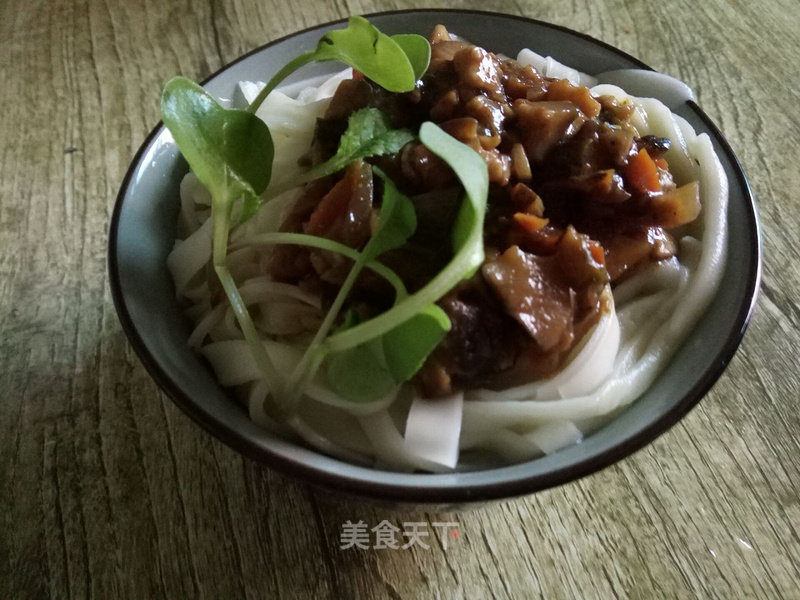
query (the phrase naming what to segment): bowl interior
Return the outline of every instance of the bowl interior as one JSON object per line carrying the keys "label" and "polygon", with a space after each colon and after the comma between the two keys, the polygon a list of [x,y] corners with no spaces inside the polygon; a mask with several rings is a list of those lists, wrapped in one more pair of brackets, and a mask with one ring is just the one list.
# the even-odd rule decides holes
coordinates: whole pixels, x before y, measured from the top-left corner
{"label": "bowl interior", "polygon": [[[709,133],[730,181],[729,238],[738,241],[728,247],[727,267],[717,296],[682,348],[651,388],[618,416],[577,445],[532,462],[477,472],[434,475],[391,473],[348,464],[271,435],[250,421],[245,410],[217,384],[205,362],[186,345],[190,329],[176,302],[165,259],[173,245],[178,206],[178,185],[187,168],[169,132],[160,125],[151,133],[134,160],[120,190],[110,229],[109,258],[112,292],[123,327],[137,353],[155,380],[185,412],[217,437],[248,456],[312,482],[364,496],[401,501],[463,502],[512,496],[531,492],[577,478],[614,462],[643,446],[682,417],[714,383],[736,350],[752,309],[760,272],[760,242],[754,202],[745,177],[726,141],[704,113],[691,101],[675,109],[698,130]],[[617,69],[647,67],[636,59],[588,37],[554,26],[512,16],[462,11],[412,11],[369,16],[370,20],[386,33],[416,32],[426,34],[438,23],[488,49],[512,55],[526,46],[590,74]],[[238,81],[265,80],[297,54],[315,45],[323,31],[342,25],[330,24],[292,35],[244,56],[207,80],[204,86],[214,95],[229,102]],[[331,72],[335,67],[329,63],[310,66],[294,79]]]}

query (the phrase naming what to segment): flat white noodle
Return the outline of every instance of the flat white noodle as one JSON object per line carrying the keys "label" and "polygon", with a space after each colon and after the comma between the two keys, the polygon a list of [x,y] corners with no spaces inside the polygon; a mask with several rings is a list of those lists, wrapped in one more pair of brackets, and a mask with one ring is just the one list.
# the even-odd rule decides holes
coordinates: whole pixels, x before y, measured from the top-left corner
{"label": "flat white noodle", "polygon": [[514,463],[524,462],[542,454],[541,450],[536,446],[534,442],[525,436],[516,432],[506,429],[498,429],[491,437],[486,439],[482,445],[483,450],[496,454],[501,457],[505,462]]}
{"label": "flat white noodle", "polygon": [[551,454],[559,450],[580,442],[583,438],[583,432],[570,420],[555,420],[548,424],[538,427],[527,433],[522,434],[508,429],[500,429],[489,439],[484,442],[485,449],[497,454],[511,462],[521,462],[543,454]]}
{"label": "flat white noodle", "polygon": [[208,311],[199,321],[190,335],[188,345],[193,348],[199,348],[211,331],[220,321],[224,316],[227,308],[224,304],[220,304],[212,310]]}
{"label": "flat white noodle", "polygon": [[[264,376],[252,356],[245,341],[241,339],[230,339],[203,345],[201,352],[211,364],[219,383],[224,386],[230,387],[261,380]],[[314,401],[332,406],[355,415],[367,415],[378,412],[384,412],[395,399],[396,391],[381,399],[368,403],[355,403],[342,398],[323,384],[317,378],[308,383],[304,391],[306,396]],[[264,339],[265,348],[279,372],[287,373],[292,371],[300,359],[302,353],[300,349],[286,344]]]}
{"label": "flat white noodle", "polygon": [[415,397],[408,413],[404,441],[406,451],[425,460],[451,469],[455,467],[458,461],[459,442],[463,409],[463,393],[459,392],[445,398],[429,399]]}
{"label": "flat white noodle", "polygon": [[[295,179],[298,172],[297,162],[306,152],[312,141],[317,119],[323,115],[339,83],[344,79],[352,76],[352,69],[346,69],[329,78],[318,87],[308,87],[295,97],[292,89],[272,91],[256,112],[256,115],[266,122],[269,127],[276,149],[270,184],[266,194],[274,194],[275,190],[283,189]],[[264,86],[264,83],[240,82],[239,92],[246,102],[250,103]]]}
{"label": "flat white noodle", "polygon": [[231,233],[230,238],[233,245],[240,241],[258,233],[270,233],[278,230],[286,215],[296,201],[301,190],[294,188],[286,191],[271,199],[261,207],[254,217],[234,229]]}
{"label": "flat white noodle", "polygon": [[244,302],[248,304],[265,301],[271,299],[292,299],[311,307],[321,310],[321,302],[319,297],[301,289],[298,286],[266,279],[262,277],[245,281],[239,288]]}
{"label": "flat white noodle", "polygon": [[[191,279],[189,284],[184,288],[182,296],[184,300],[191,302],[193,305],[187,309],[186,313],[188,317],[194,311],[198,309],[202,311],[208,310],[210,295],[208,281],[204,276],[204,269],[201,268]],[[197,314],[189,318],[197,318]]]}
{"label": "flat white noodle", "polygon": [[[631,98],[612,86],[604,85],[592,91],[604,93],[612,92],[634,104],[642,118],[640,133],[664,136],[674,141],[668,159],[679,183],[699,178],[703,205],[701,239],[685,238],[681,240],[681,264],[675,260],[633,277],[620,286],[620,297],[615,296],[622,327],[622,341],[612,374],[599,390],[590,395],[551,402],[503,400],[502,391],[490,402],[465,403],[463,434],[469,445],[462,444],[462,449],[479,446],[507,457],[514,455],[518,460],[534,458],[537,454],[522,438],[513,437],[509,431],[498,427],[527,427],[563,419],[587,419],[611,412],[633,401],[647,390],[672,357],[712,299],[723,273],[726,243],[725,219],[728,194],[726,177],[707,134],[697,136],[685,120],[676,117],[657,100]],[[650,300],[631,293],[637,286],[641,292],[651,289],[662,289]]]}
{"label": "flat white noodle", "polygon": [[567,66],[554,59],[550,56],[545,57],[529,49],[522,49],[517,56],[517,61],[524,66],[531,66],[542,74],[547,77],[561,79],[566,79],[574,85],[581,85],[591,87],[597,84],[597,80],[592,76]]}
{"label": "flat white noodle", "polygon": [[[194,176],[187,176],[181,187],[181,230],[190,235],[177,243],[167,259],[179,298],[192,303],[188,311],[197,323],[189,341],[208,359],[221,385],[246,390],[245,400],[252,419],[274,433],[287,436],[287,428],[311,447],[343,460],[401,471],[421,470],[442,472],[492,464],[492,455],[511,462],[525,461],[578,442],[612,412],[636,399],[648,388],[674,354],[713,297],[723,272],[726,243],[727,180],[708,136],[697,136],[687,121],[676,116],[658,100],[631,97],[618,87],[602,83],[551,58],[524,49],[517,59],[538,69],[546,76],[562,78],[591,87],[593,95],[611,95],[635,108],[631,121],[641,135],[652,134],[669,138],[672,143],[667,159],[678,183],[699,180],[703,206],[698,221],[680,230],[679,257],[651,265],[630,276],[613,290],[613,312],[605,314],[574,351],[565,369],[552,378],[503,390],[473,389],[428,416],[424,409],[434,405],[414,398],[407,386],[373,403],[360,404],[348,401],[329,389],[321,374],[307,385],[296,413],[283,425],[276,424],[263,409],[271,391],[240,333],[227,301],[212,305],[209,285],[204,277],[211,254],[210,198]],[[244,282],[239,288],[245,304],[252,307],[259,326],[281,337],[312,325],[320,314],[319,299],[295,286],[270,281],[262,275],[273,248],[248,242],[260,233],[275,232],[301,192],[291,186],[300,171],[296,161],[310,145],[317,118],[323,114],[339,82],[352,75],[348,69],[325,80],[271,93],[257,113],[270,126],[276,149],[272,180],[265,196],[271,198],[249,222],[230,231],[229,268]],[[280,373],[290,373],[302,353],[301,346],[265,338],[264,345]],[[249,102],[264,85],[243,82],[237,93]],[[458,450],[469,453],[469,462],[455,463]],[[463,414],[453,422],[439,417]],[[296,323],[289,329],[280,328],[287,320]],[[440,428],[440,443],[430,434]]]}
{"label": "flat white noodle", "polygon": [[180,186],[180,191],[181,209],[178,227],[180,232],[180,236],[184,238],[195,231],[200,227],[202,221],[199,217],[197,207],[202,204],[206,197],[210,199],[210,195],[194,174],[190,172],[183,177]]}
{"label": "flat white noodle", "polygon": [[257,424],[271,432],[283,437],[292,436],[292,430],[278,423],[269,416],[265,410],[265,400],[268,394],[268,386],[262,381],[257,381],[250,386],[247,395],[247,401],[248,413],[251,419]]}
{"label": "flat white noodle", "polygon": [[583,438],[583,433],[572,421],[566,420],[558,420],[536,428],[525,436],[540,448],[539,449],[545,454],[551,454],[561,449],[581,442]]}
{"label": "flat white noodle", "polygon": [[211,257],[212,241],[212,219],[207,219],[199,228],[186,239],[181,241],[176,241],[174,248],[167,258],[167,266],[171,273],[178,297],[182,296],[187,285],[196,274],[207,265]]}
{"label": "flat white noodle", "polygon": [[301,418],[294,416],[287,421],[294,431],[309,445],[323,453],[347,462],[357,464],[364,464],[368,465],[372,462],[371,458],[339,445],[332,441],[330,434],[322,434],[313,428]]}
{"label": "flat white noodle", "polygon": [[209,337],[212,342],[217,342],[242,340],[243,336],[237,324],[235,316],[232,310],[226,310],[223,316],[209,332]]}
{"label": "flat white noodle", "polygon": [[372,443],[379,463],[394,470],[407,471],[418,469],[433,472],[445,472],[451,469],[420,455],[414,448],[406,444],[405,438],[398,430],[388,411],[384,410],[360,417],[360,421],[364,432]]}
{"label": "flat white noodle", "polygon": [[297,415],[315,431],[321,432],[338,446],[368,458],[373,454],[372,446],[370,441],[363,431],[358,417],[344,412],[339,407],[315,401],[309,398],[304,398],[302,403],[297,410]]}

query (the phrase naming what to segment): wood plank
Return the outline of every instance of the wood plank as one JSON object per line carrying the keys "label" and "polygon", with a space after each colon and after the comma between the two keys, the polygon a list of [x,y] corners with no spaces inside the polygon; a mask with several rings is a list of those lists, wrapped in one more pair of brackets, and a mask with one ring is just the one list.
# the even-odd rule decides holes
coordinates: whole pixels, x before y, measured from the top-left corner
{"label": "wood plank", "polygon": [[[252,463],[204,433],[159,392],[126,342],[111,303],[106,270],[106,234],[116,192],[134,152],[158,119],[159,89],[175,73],[201,79],[245,52],[291,32],[353,13],[428,6],[420,0],[313,2],[56,0],[0,3],[0,132],[0,371],[0,598],[160,597],[331,598],[800,598],[800,482],[797,360],[800,344],[798,212],[794,202],[800,179],[793,142],[800,133],[794,86],[800,55],[800,5],[792,0],[627,2],[623,0],[461,2],[458,6],[516,13],[571,27],[607,42],[692,85],[704,109],[724,131],[747,172],[759,204],[766,260],[760,303],[741,349],[713,390],[678,426],[632,457],[591,477],[533,496],[454,513],[405,512],[338,497]],[[410,523],[425,523],[430,548],[367,550],[341,548],[343,524],[362,520],[372,528],[385,520],[402,530]],[[433,523],[456,522],[460,537],[443,544]]]}

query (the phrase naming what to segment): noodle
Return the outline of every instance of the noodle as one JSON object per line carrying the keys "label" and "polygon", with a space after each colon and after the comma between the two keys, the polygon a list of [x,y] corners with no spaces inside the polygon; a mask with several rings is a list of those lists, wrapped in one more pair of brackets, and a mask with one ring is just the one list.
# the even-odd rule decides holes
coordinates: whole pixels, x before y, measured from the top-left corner
{"label": "noodle", "polygon": [[[666,157],[678,183],[699,180],[702,210],[699,220],[682,228],[678,257],[653,263],[630,276],[614,288],[610,308],[573,351],[564,370],[550,378],[504,389],[473,389],[448,401],[428,402],[415,397],[410,385],[372,403],[355,403],[339,396],[317,376],[306,388],[294,414],[280,425],[264,410],[273,383],[265,381],[210,270],[212,234],[208,193],[190,172],[182,182],[179,231],[182,235],[167,260],[177,293],[195,324],[188,342],[209,361],[220,384],[241,390],[252,420],[275,434],[295,437],[322,452],[347,461],[400,470],[447,471],[457,466],[459,448],[481,458],[474,464],[484,464],[488,455],[506,462],[526,461],[581,441],[605,416],[635,400],[650,386],[675,353],[713,298],[723,272],[726,243],[727,180],[707,135],[697,135],[688,123],[655,99],[629,97],[621,88],[607,84],[525,49],[517,60],[533,65],[547,75],[593,86],[592,93],[610,95],[636,106],[632,122],[641,134],[657,135],[672,140]],[[267,201],[253,219],[231,230],[231,249],[227,261],[242,294],[264,336],[264,347],[280,373],[292,373],[309,338],[301,336],[323,318],[319,297],[295,285],[271,281],[261,274],[274,246],[262,243],[264,234],[275,233],[300,195],[292,186],[300,172],[297,162],[311,144],[317,118],[323,115],[338,84],[352,75],[349,69],[292,96],[278,91],[271,93],[256,114],[269,124],[276,150]],[[248,103],[258,93],[261,85],[243,82],[239,90]],[[409,424],[405,432],[395,419],[397,414]],[[439,447],[428,452],[418,449],[427,445]]]}

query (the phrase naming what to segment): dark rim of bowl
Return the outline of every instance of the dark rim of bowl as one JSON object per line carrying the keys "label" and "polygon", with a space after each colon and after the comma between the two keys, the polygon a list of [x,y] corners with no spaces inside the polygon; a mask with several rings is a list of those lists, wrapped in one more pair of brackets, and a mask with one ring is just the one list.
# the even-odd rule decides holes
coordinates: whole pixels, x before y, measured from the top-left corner
{"label": "dark rim of bowl", "polygon": [[[149,352],[128,311],[120,282],[117,261],[117,237],[124,198],[133,175],[143,155],[163,127],[161,122],[150,132],[137,152],[122,182],[115,204],[109,228],[108,264],[112,296],[120,321],[129,341],[146,369],[156,382],[186,414],[207,431],[240,453],[262,464],[309,483],[324,486],[343,493],[377,500],[404,503],[468,503],[511,498],[543,490],[579,479],[607,467],[632,454],[665,432],[687,414],[710,389],[721,375],[738,348],[753,312],[761,277],[761,235],[754,196],[740,164],[727,141],[717,127],[695,102],[688,100],[687,105],[701,119],[732,165],[738,186],[742,190],[746,204],[746,217],[754,248],[745,267],[749,286],[736,314],[736,326],[729,332],[721,349],[692,388],[660,418],[606,450],[570,465],[546,473],[505,481],[467,486],[423,486],[382,483],[340,475],[290,459],[275,453],[216,420],[185,394]],[[602,47],[647,70],[654,70],[638,59],[606,43],[564,27],[521,16],[486,11],[447,9],[410,9],[367,14],[366,18],[408,14],[469,14],[520,21],[555,30]],[[300,34],[343,23],[347,20],[340,19],[301,30],[272,41],[241,56],[203,80],[204,84],[232,66],[252,55]],[[418,474],[421,478],[435,475]]]}

